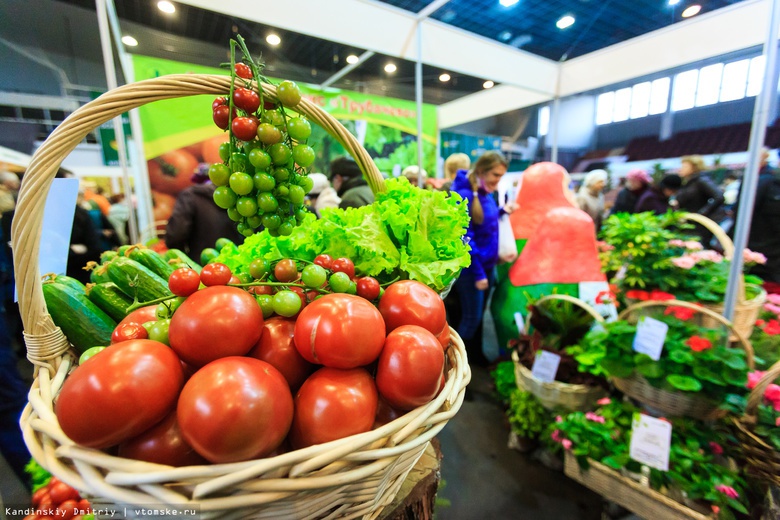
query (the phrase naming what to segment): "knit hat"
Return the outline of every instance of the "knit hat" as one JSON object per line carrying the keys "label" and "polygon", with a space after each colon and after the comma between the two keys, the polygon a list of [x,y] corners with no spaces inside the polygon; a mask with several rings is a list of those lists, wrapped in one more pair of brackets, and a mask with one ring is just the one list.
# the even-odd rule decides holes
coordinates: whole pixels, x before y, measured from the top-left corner
{"label": "knit hat", "polygon": [[633,169],[627,173],[626,177],[627,179],[637,181],[646,184],[651,184],[652,180],[651,176],[644,170],[640,169]]}

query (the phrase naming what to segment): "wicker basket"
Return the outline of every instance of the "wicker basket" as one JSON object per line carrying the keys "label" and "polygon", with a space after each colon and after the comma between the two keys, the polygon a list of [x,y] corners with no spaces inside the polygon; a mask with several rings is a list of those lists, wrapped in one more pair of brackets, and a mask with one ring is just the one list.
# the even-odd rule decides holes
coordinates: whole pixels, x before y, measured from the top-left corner
{"label": "wicker basket", "polygon": [[575,457],[570,452],[566,452],[564,469],[565,475],[601,495],[607,500],[614,502],[643,518],[663,520],[705,520],[712,519],[713,515],[706,515],[696,511],[649,487],[641,484],[598,462],[589,459],[590,469],[584,470],[580,467]]}
{"label": "wicker basket", "polygon": [[[64,435],[53,412],[53,402],[75,362],[75,355],[63,333],[53,322],[46,309],[37,262],[45,200],[60,163],[92,129],[126,111],[154,101],[201,94],[224,95],[230,91],[231,77],[206,75],[170,75],[128,85],[112,90],[77,110],[57,128],[35,154],[22,183],[12,231],[15,268],[28,357],[35,366],[35,377],[21,422],[24,438],[33,457],[45,468],[98,503],[195,507],[204,518],[374,518],[390,503],[406,477],[431,440],[459,410],[470,375],[464,345],[454,330],[450,329],[452,346],[447,350],[446,386],[432,402],[420,407],[376,430],[269,458],[238,463],[176,468],[121,458],[78,446]],[[383,179],[367,153],[340,123],[311,102],[302,99],[296,110],[324,128],[352,154],[374,192],[385,191]],[[276,100],[276,87],[263,84],[264,96]]]}
{"label": "wicker basket", "polygon": [[775,486],[780,486],[780,453],[764,439],[754,433],[753,429],[757,421],[757,408],[761,403],[765,391],[768,385],[780,377],[780,360],[771,367],[752,390],[749,397],[744,415],[734,421],[737,428],[737,433],[743,448],[749,472],[756,475],[763,480]]}
{"label": "wicker basket", "polygon": [[[548,409],[561,408],[572,411],[583,411],[592,409],[594,403],[599,399],[605,396],[606,392],[603,388],[578,384],[571,384],[557,381],[549,382],[543,382],[536,378],[529,369],[520,362],[517,352],[513,350],[512,357],[515,368],[515,374],[518,385],[523,390],[531,393],[536,396],[544,407]],[[595,309],[582,300],[568,295],[555,294],[542,297],[538,300],[537,304],[553,300],[559,300],[568,301],[584,309],[599,323],[603,323],[604,319]],[[526,318],[526,332],[530,327],[530,312]]]}
{"label": "wicker basket", "polygon": [[[720,404],[701,396],[663,390],[650,385],[645,378],[637,374],[627,378],[612,378],[613,383],[621,392],[651,408],[671,417],[685,416],[705,420],[718,418],[724,416],[726,411],[719,408]],[[707,316],[716,324],[728,327],[746,353],[747,363],[752,371],[754,364],[754,356],[752,347],[748,340],[722,316],[707,308],[690,303],[676,300],[666,301],[645,301],[631,305],[620,314],[619,319],[626,319],[635,311],[655,306],[664,307],[674,306],[690,309]]]}

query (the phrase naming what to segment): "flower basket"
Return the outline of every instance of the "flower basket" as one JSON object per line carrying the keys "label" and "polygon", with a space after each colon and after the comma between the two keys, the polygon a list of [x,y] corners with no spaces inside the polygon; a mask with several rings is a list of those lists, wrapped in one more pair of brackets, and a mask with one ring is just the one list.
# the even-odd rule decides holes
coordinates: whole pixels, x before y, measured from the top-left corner
{"label": "flower basket", "polygon": [[[637,374],[627,378],[611,378],[615,387],[625,394],[651,408],[669,416],[685,416],[703,420],[714,419],[724,416],[727,411],[720,409],[719,403],[698,395],[688,395],[684,393],[667,391],[650,385],[645,378]],[[754,365],[752,347],[748,340],[724,317],[705,307],[677,300],[657,301],[650,300],[637,303],[628,307],[620,314],[619,319],[627,319],[633,312],[650,307],[681,307],[693,310],[708,317],[713,324],[727,326],[746,353],[748,367],[752,369]]]}
{"label": "flower basket", "polygon": [[742,445],[749,471],[765,481],[776,486],[780,486],[780,454],[766,440],[754,433],[753,429],[757,422],[757,409],[769,384],[780,377],[780,360],[769,369],[751,391],[743,416],[734,421],[737,428],[737,433]]}
{"label": "flower basket", "polygon": [[[375,430],[269,458],[236,463],[175,468],[117,457],[103,452],[78,446],[62,432],[52,406],[76,359],[65,335],[53,322],[44,302],[38,260],[44,205],[53,178],[61,162],[91,130],[126,111],[154,101],[200,94],[225,95],[230,91],[231,77],[212,75],[170,75],[119,87],[78,109],[57,128],[34,155],[21,188],[12,235],[20,307],[28,355],[35,368],[35,377],[21,421],[25,441],[33,457],[46,469],[99,504],[154,505],[196,509],[202,517],[259,518],[375,518],[394,497],[408,473],[434,437],[459,410],[470,375],[464,345],[453,328],[445,367],[446,385],[433,401]],[[341,124],[314,104],[303,99],[295,109],[335,137],[356,160],[374,192],[384,191],[383,179],[366,151]],[[262,84],[264,95],[276,101],[276,87]]]}
{"label": "flower basket", "polygon": [[644,518],[655,518],[667,520],[705,520],[713,518],[712,515],[703,514],[647,486],[635,481],[628,477],[598,462],[592,460],[588,461],[590,466],[589,470],[583,470],[577,462],[576,457],[569,452],[565,452],[565,475],[601,495],[607,500],[614,502]]}
{"label": "flower basket", "polygon": [[[521,363],[517,351],[512,351],[512,357],[515,367],[515,375],[520,388],[533,394],[537,397],[545,408],[550,409],[562,408],[571,411],[583,411],[591,408],[596,401],[606,395],[605,389],[600,387],[581,384],[571,384],[558,381],[548,382],[541,381],[534,376],[531,370]],[[555,294],[539,298],[537,304],[552,300],[559,300],[568,301],[580,307],[586,311],[599,323],[603,323],[604,319],[595,309],[582,300],[568,295]],[[530,326],[530,313],[527,314],[525,327],[527,331]]]}

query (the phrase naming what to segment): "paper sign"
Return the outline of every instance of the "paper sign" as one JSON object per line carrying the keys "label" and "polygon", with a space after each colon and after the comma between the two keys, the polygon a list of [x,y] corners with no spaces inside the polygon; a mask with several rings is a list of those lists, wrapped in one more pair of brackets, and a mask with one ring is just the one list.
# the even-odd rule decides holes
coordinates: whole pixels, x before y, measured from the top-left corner
{"label": "paper sign", "polygon": [[543,382],[553,382],[556,376],[561,358],[559,355],[545,350],[537,351],[533,366],[532,367],[532,375],[539,380]]}
{"label": "paper sign", "polygon": [[634,414],[630,447],[630,457],[638,462],[662,471],[668,471],[672,429],[672,425],[666,421],[637,413]]}
{"label": "paper sign", "polygon": [[579,298],[594,308],[608,322],[616,321],[618,316],[616,308],[614,304],[614,295],[610,290],[607,282],[579,282]]}
{"label": "paper sign", "polygon": [[646,316],[642,316],[638,321],[636,334],[633,341],[633,349],[637,352],[645,354],[657,361],[660,357],[668,330],[668,325],[662,322]]}
{"label": "paper sign", "polygon": [[519,312],[515,312],[514,317],[519,334],[522,335],[525,333],[525,326],[524,319],[522,313],[518,311]]}

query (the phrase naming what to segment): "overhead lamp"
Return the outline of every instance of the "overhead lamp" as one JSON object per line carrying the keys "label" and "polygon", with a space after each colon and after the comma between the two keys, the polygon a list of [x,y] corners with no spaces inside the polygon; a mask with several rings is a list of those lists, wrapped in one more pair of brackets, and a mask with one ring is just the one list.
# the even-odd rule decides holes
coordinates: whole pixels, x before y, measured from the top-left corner
{"label": "overhead lamp", "polygon": [[442,82],[446,82],[450,80],[451,78],[451,76],[447,73],[443,73],[439,76],[439,80]]}
{"label": "overhead lamp", "polygon": [[276,46],[280,44],[281,42],[281,38],[277,35],[273,33],[271,33],[266,37],[266,41],[269,45]]}
{"label": "overhead lamp", "polygon": [[158,9],[166,14],[170,14],[175,13],[176,9],[173,3],[167,0],[160,0],[157,4]]}
{"label": "overhead lamp", "polygon": [[669,0],[668,3],[669,6],[674,6],[680,3],[681,0]]}
{"label": "overhead lamp", "polygon": [[397,69],[396,65],[393,63],[387,63],[384,68],[384,71],[388,73],[394,73]]}
{"label": "overhead lamp", "polygon": [[130,47],[134,47],[138,45],[138,41],[133,37],[129,35],[126,35],[121,38],[122,43]]}
{"label": "overhead lamp", "polygon": [[564,29],[569,27],[573,25],[575,23],[575,19],[574,17],[570,15],[566,15],[561,18],[556,22],[556,26],[560,29]]}
{"label": "overhead lamp", "polygon": [[498,39],[502,41],[508,41],[513,35],[510,31],[506,30],[503,31],[498,34]]}
{"label": "overhead lamp", "polygon": [[358,63],[359,59],[359,57],[355,55],[350,55],[346,57],[346,62],[349,64],[354,64]]}
{"label": "overhead lamp", "polygon": [[690,6],[683,11],[681,15],[684,18],[686,18],[694,16],[700,12],[701,10],[701,5],[695,4]]}
{"label": "overhead lamp", "polygon": [[505,7],[509,7],[517,3],[518,3],[519,0],[499,0],[500,5],[504,6]]}
{"label": "overhead lamp", "polygon": [[492,80],[488,80],[483,83],[483,87],[484,89],[488,89],[492,88],[495,84]]}

